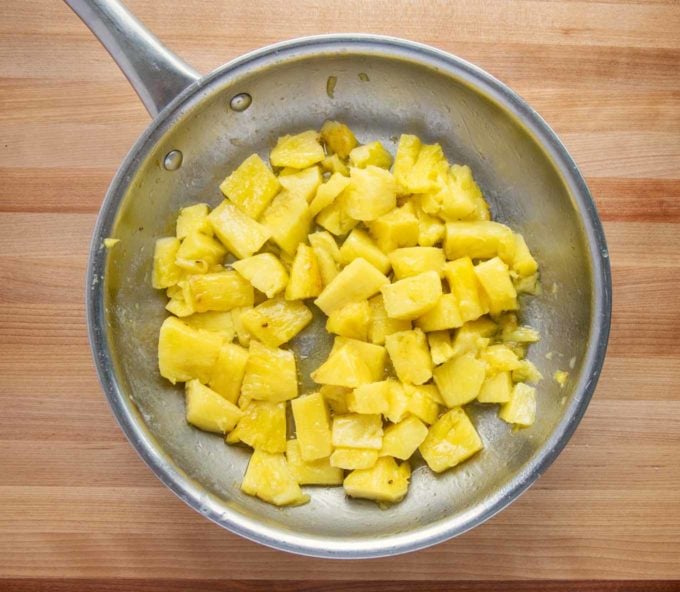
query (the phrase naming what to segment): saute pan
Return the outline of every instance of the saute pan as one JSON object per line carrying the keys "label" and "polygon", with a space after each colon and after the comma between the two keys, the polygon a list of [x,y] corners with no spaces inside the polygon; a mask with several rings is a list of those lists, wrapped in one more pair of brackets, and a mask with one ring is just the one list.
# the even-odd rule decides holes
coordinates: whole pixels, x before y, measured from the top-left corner
{"label": "saute pan", "polygon": [[[440,50],[399,39],[366,35],[330,35],[297,39],[251,52],[202,77],[168,50],[116,0],[65,0],[112,54],[154,119],[125,158],[105,197],[94,232],[87,277],[87,311],[90,341],[102,386],[119,424],[139,454],[160,479],[187,504],[211,520],[237,534],[269,546],[300,554],[344,558],[376,557],[413,551],[453,537],[484,522],[519,496],[547,469],[571,437],[591,398],[605,355],[611,312],[611,286],[608,254],[602,227],[584,180],[561,142],[542,119],[510,89],[479,68]],[[197,201],[220,203],[219,183],[243,158],[256,151],[265,158],[279,135],[319,127],[326,118],[347,122],[361,140],[379,139],[393,148],[396,137],[404,131],[441,143],[450,160],[471,165],[496,218],[523,233],[541,265],[543,293],[524,304],[523,321],[538,329],[543,339],[531,348],[530,357],[546,378],[539,386],[537,423],[517,433],[496,418],[494,409],[470,406],[486,449],[459,468],[438,476],[416,464],[409,494],[402,503],[383,510],[371,502],[347,499],[340,488],[318,489],[304,507],[277,509],[241,493],[239,487],[249,453],[186,425],[182,392],[159,378],[156,358],[157,332],[164,316],[163,297],[149,286],[154,239],[171,234],[178,208]],[[316,322],[292,344],[299,355],[304,390],[314,388],[307,377],[329,348],[322,323]],[[569,370],[569,380],[563,390],[550,378],[556,369]],[[104,237],[117,237],[121,242],[109,251],[102,246]]]}

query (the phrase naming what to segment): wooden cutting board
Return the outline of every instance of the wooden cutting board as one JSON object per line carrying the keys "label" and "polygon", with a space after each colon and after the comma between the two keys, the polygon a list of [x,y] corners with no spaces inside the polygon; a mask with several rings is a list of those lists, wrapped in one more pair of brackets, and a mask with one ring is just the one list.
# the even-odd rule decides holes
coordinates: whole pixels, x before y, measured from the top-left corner
{"label": "wooden cutting board", "polygon": [[[518,502],[484,525],[455,540],[403,557],[356,562],[317,560],[287,555],[249,543],[204,520],[163,487],[135,454],[116,425],[98,385],[87,342],[83,300],[88,243],[100,202],[114,171],[149,118],[106,52],[63,3],[45,0],[4,0],[0,5],[0,574],[0,590],[301,590],[309,590],[453,589],[453,581],[467,581],[466,590],[495,589],[487,580],[550,579],[569,589],[643,590],[642,583],[586,584],[577,580],[670,580],[680,578],[680,71],[680,4],[675,1],[473,1],[416,3],[403,0],[286,1],[129,0],[129,7],[161,38],[204,73],[250,49],[295,36],[327,32],[364,31],[407,37],[450,51],[485,68],[524,96],[560,135],[587,178],[605,225],[614,272],[614,312],[609,354],[594,400],[575,436],[552,468]],[[665,582],[653,589],[677,589],[678,583]],[[386,586],[393,580],[415,580],[419,583]],[[525,589],[554,589],[542,582]]]}

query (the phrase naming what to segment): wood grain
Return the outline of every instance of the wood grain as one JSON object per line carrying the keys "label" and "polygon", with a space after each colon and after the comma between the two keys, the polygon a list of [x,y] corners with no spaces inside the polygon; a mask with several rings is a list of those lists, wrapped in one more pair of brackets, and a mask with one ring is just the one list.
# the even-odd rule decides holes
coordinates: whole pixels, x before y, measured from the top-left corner
{"label": "wood grain", "polygon": [[[451,51],[487,69],[527,98],[558,132],[585,174],[605,224],[613,266],[614,316],[609,353],[593,403],[572,441],[550,470],[521,499],[485,525],[453,541],[401,558],[342,563],[295,557],[261,547],[223,531],[187,508],[157,481],[126,442],[102,397],[89,353],[84,316],[83,283],[90,237],[101,198],[121,159],[148,122],[144,109],[104,50],[63,3],[44,0],[6,0],[0,4],[0,470],[0,579],[0,589],[13,591],[206,590],[496,590],[673,590],[680,579],[680,315],[680,71],[680,6],[677,1],[589,0],[438,1],[425,4],[401,0],[292,0],[288,2],[207,0],[128,0],[129,7],[171,47],[204,72],[244,52],[275,41],[313,33],[363,31],[407,37]],[[546,579],[507,586],[502,581]]]}

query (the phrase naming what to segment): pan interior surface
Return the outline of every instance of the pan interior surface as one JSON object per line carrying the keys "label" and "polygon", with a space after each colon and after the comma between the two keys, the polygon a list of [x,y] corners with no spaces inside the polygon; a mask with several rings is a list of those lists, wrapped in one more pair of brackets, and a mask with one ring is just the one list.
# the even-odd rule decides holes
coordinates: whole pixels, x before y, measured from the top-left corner
{"label": "pan interior surface", "polygon": [[[248,58],[206,78],[199,88],[161,115],[160,122],[138,143],[111,188],[99,222],[92,262],[94,304],[91,312],[92,336],[102,381],[120,423],[137,449],[166,484],[203,514],[242,535],[279,548],[314,555],[357,557],[384,555],[419,548],[467,530],[514,499],[556,455],[584,409],[601,361],[594,358],[592,343],[600,329],[594,285],[598,273],[580,196],[541,138],[501,96],[473,83],[477,71],[439,66],[435,57],[419,59],[418,52],[396,54],[384,49],[320,44]],[[201,201],[215,206],[223,199],[217,185],[245,158],[255,151],[265,159],[279,135],[319,128],[326,118],[347,122],[361,142],[380,139],[393,153],[400,133],[412,133],[429,142],[440,142],[449,160],[470,165],[497,219],[523,234],[541,266],[543,293],[522,302],[522,321],[540,330],[542,340],[530,348],[529,356],[546,378],[538,387],[537,422],[529,429],[516,431],[496,417],[496,406],[470,405],[470,413],[485,444],[484,450],[459,467],[437,476],[420,462],[415,462],[409,494],[402,503],[383,510],[372,502],[346,499],[341,488],[310,488],[311,502],[301,507],[280,510],[241,493],[239,486],[251,453],[186,425],[182,387],[173,387],[157,374],[157,332],[166,314],[164,293],[152,290],[150,280],[155,239],[173,234],[178,208]],[[319,318],[293,342],[305,393],[315,389],[308,377],[331,346]],[[230,108],[230,100],[239,93],[249,93],[253,102],[243,112]],[[163,159],[172,150],[182,151],[180,168],[166,171]],[[556,369],[568,370],[571,376],[563,390],[550,378]],[[97,242],[106,235],[122,241],[107,253]]]}

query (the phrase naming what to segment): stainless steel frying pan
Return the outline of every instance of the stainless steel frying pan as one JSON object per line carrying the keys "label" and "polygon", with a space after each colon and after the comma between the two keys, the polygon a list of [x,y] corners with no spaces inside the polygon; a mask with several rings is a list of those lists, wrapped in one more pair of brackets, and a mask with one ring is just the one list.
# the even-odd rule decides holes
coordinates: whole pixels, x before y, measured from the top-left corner
{"label": "stainless steel frying pan", "polygon": [[[577,426],[593,393],[605,353],[611,313],[611,282],[606,242],[591,196],[573,160],[545,122],[515,93],[485,72],[460,59],[430,47],[393,38],[359,35],[332,35],[292,40],[250,53],[202,77],[167,50],[116,0],[66,0],[106,47],[138,93],[154,120],[127,156],[108,190],[94,232],[87,279],[87,310],[90,339],[102,386],[120,425],[134,447],[159,478],[186,503],[221,526],[260,543],[288,551],[316,556],[358,558],[397,554],[429,546],[462,533],[490,518],[524,492],[556,458]],[[470,164],[497,218],[522,232],[541,264],[544,294],[525,303],[524,321],[539,329],[543,337],[529,355],[546,377],[539,387],[538,420],[532,428],[514,433],[495,417],[495,410],[472,406],[470,411],[486,445],[484,451],[459,468],[437,476],[423,466],[415,468],[410,492],[403,503],[382,511],[373,503],[346,499],[341,489],[318,488],[307,506],[279,510],[241,493],[239,487],[249,453],[186,425],[182,393],[159,378],[156,360],[157,331],[164,315],[163,296],[149,287],[154,239],[171,233],[178,208],[196,201],[220,202],[218,183],[245,157],[255,150],[265,157],[278,135],[320,126],[326,117],[347,122],[361,139],[380,139],[388,145],[403,131],[441,142],[450,160]],[[329,348],[318,321],[294,343],[305,377]],[[562,391],[550,377],[557,368],[571,371],[569,381]],[[102,246],[103,237],[119,237],[120,243],[109,252]]]}

